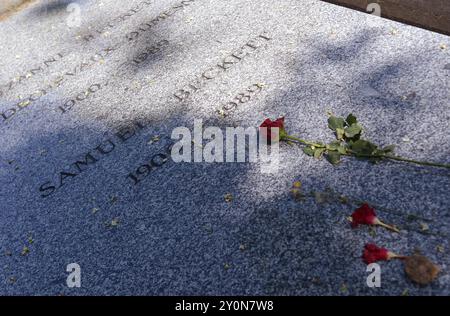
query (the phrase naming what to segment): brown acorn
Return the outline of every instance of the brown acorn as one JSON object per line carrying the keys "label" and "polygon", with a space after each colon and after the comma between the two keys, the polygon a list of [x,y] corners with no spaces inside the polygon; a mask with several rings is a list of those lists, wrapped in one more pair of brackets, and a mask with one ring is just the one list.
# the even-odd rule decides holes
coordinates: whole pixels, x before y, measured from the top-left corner
{"label": "brown acorn", "polygon": [[410,256],[405,259],[405,265],[404,267],[406,275],[413,281],[421,285],[426,285],[434,281],[441,269],[427,258],[419,253],[416,253]]}

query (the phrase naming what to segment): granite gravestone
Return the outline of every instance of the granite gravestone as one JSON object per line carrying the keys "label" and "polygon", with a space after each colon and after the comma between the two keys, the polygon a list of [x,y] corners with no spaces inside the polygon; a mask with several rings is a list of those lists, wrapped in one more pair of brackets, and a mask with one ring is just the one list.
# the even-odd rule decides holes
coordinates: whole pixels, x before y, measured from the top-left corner
{"label": "granite gravestone", "polygon": [[[450,163],[449,101],[449,37],[316,1],[172,0],[165,1],[139,0],[125,3],[84,1],[40,1],[0,23],[1,48],[0,123],[0,228],[0,294],[100,294],[193,295],[222,294],[334,295],[361,294],[399,295],[407,289],[410,294],[450,294],[449,222],[449,174],[445,171],[387,162],[375,165],[350,159],[337,166],[307,157],[299,147],[281,144],[279,172],[264,175],[256,163],[175,163],[170,159],[171,133],[177,127],[193,128],[194,119],[202,119],[205,126],[257,126],[267,117],[285,116],[288,132],[310,139],[332,140],[326,125],[328,111],[341,115],[355,113],[365,126],[368,137],[381,144],[398,144],[397,152],[406,157]],[[367,271],[360,255],[366,242],[373,242],[406,255],[419,248],[443,269],[434,284],[420,289],[404,277],[401,261],[382,263],[382,288],[373,289],[366,286]],[[376,206],[380,216],[402,228],[400,235],[381,230],[351,229],[346,219],[359,203],[355,201],[367,201]],[[81,287],[68,288],[66,267],[75,262],[81,269]],[[298,202],[288,194],[294,181],[301,181],[303,190],[313,195]],[[328,199],[330,192],[346,197],[347,204]],[[71,14],[79,14],[79,24],[73,27]],[[76,3],[76,11],[67,11],[68,4]]]}

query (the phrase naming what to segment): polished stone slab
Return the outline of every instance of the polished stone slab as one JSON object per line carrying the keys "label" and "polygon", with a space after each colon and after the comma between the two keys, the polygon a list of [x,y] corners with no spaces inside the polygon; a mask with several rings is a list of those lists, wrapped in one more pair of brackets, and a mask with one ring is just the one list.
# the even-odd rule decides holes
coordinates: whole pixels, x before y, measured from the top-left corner
{"label": "polished stone slab", "polygon": [[[100,294],[175,295],[400,295],[406,290],[412,295],[450,295],[449,221],[449,172],[388,162],[375,165],[362,161],[347,159],[337,167],[305,155],[299,147],[281,144],[280,170],[275,174],[263,174],[258,163],[179,163],[157,160],[170,149],[172,131],[178,127],[193,128],[194,119],[202,119],[204,126],[257,126],[267,117],[285,116],[288,132],[311,140],[330,141],[334,138],[327,126],[327,111],[340,115],[355,114],[366,128],[366,137],[382,145],[397,144],[398,155],[450,164],[449,37],[318,1],[170,0],[142,0],[126,2],[86,0],[67,10],[72,1],[39,2],[0,23],[1,50],[0,73],[0,231],[0,294],[65,294],[70,295]],[[409,254],[418,248],[440,266],[443,272],[431,286],[419,288],[406,279],[400,261],[382,263],[382,288],[373,289],[366,286],[366,266],[360,258],[364,244],[371,241],[400,253]],[[374,233],[365,228],[352,230],[346,219],[362,200],[372,203],[382,218],[403,228],[400,235],[379,229]],[[81,288],[68,288],[66,266],[76,262],[81,268]],[[289,194],[294,181],[301,181],[303,190],[315,197],[297,201]],[[228,103],[251,88],[250,100],[224,112]],[[322,197],[331,190],[348,197],[349,205]],[[144,167],[153,161],[151,173]]]}

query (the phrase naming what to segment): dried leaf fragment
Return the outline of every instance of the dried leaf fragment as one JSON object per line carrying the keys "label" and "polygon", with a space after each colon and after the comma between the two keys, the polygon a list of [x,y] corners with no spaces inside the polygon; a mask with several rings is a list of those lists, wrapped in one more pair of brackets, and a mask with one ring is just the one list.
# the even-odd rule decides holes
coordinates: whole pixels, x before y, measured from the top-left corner
{"label": "dried leaf fragment", "polygon": [[117,227],[118,226],[120,221],[119,220],[118,218],[115,218],[110,221],[105,222],[105,225],[109,228]]}
{"label": "dried leaf fragment", "polygon": [[434,281],[440,271],[440,268],[432,262],[426,257],[417,253],[411,256],[410,256],[405,259],[405,267],[404,267],[406,275],[413,281],[421,285],[426,285]]}
{"label": "dried leaf fragment", "polygon": [[229,203],[233,201],[233,197],[231,193],[227,193],[229,194],[225,194],[224,199],[225,201]]}
{"label": "dried leaf fragment", "polygon": [[119,220],[118,218],[114,218],[111,222],[111,227],[115,227],[119,225]]}
{"label": "dried leaf fragment", "polygon": [[118,197],[114,195],[115,196],[111,196],[110,201],[111,204],[113,204],[117,202],[118,201]]}
{"label": "dried leaf fragment", "polygon": [[304,196],[304,195],[301,190],[301,187],[302,185],[300,181],[297,181],[293,183],[291,191],[290,191],[292,196],[296,201],[300,201],[303,200]]}
{"label": "dried leaf fragment", "polygon": [[429,225],[425,223],[421,222],[420,225],[421,231],[424,232],[429,231]]}
{"label": "dried leaf fragment", "polygon": [[30,249],[26,246],[24,246],[23,251],[22,249],[21,255],[24,256],[28,255],[30,253]]}
{"label": "dried leaf fragment", "polygon": [[331,201],[331,197],[328,193],[324,192],[320,192],[316,191],[312,193],[315,199],[316,203],[320,204],[324,204],[329,202]]}
{"label": "dried leaf fragment", "polygon": [[158,135],[156,135],[152,137],[148,142],[149,145],[157,142],[160,140],[160,136]]}

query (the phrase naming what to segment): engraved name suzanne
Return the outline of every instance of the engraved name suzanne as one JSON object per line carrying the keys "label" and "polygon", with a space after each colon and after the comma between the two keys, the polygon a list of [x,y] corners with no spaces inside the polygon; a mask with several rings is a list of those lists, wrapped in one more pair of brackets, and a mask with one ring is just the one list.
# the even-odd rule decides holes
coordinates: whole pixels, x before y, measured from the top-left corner
{"label": "engraved name suzanne", "polygon": [[69,70],[58,76],[43,88],[36,91],[24,99],[19,101],[15,106],[8,109],[1,113],[0,117],[5,121],[9,120],[19,113],[22,110],[28,107],[46,95],[52,90],[62,85],[66,81],[70,78],[78,75],[86,70],[91,68],[105,58],[115,51],[119,47],[108,47],[99,51],[86,60],[85,60]]}
{"label": "engraved name suzanne", "polygon": [[14,117],[20,112],[39,100],[46,95],[52,90],[62,85],[69,78],[77,75],[94,65],[104,60],[103,59],[111,55],[111,53],[116,51],[123,46],[125,46],[136,40],[142,33],[147,31],[160,22],[166,19],[184,7],[189,5],[196,0],[185,0],[176,5],[171,7],[171,9],[165,11],[152,20],[148,23],[141,25],[135,30],[126,34],[124,41],[103,49],[92,56],[85,61],[64,73],[53,80],[43,88],[40,89],[24,99],[21,100],[12,107],[0,113],[0,118],[4,122],[8,121]]}
{"label": "engraved name suzanne", "polygon": [[[24,83],[28,79],[37,74],[43,73],[46,69],[51,67],[55,62],[60,61],[69,54],[64,52],[60,52],[49,58],[47,58],[38,66],[32,68],[26,71],[22,74],[10,80],[8,83],[0,85],[0,97],[4,96],[8,92],[18,85]],[[107,23],[104,27],[99,29],[95,29],[94,31],[101,35],[105,33],[108,30],[112,29],[120,24],[137,13],[143,10],[147,6],[154,2],[148,0],[140,3],[125,13],[113,19]],[[87,41],[91,41],[91,40],[96,37],[92,34],[88,34],[82,38]]]}
{"label": "engraved name suzanne", "polygon": [[61,61],[67,55],[63,52],[59,52],[53,56],[45,59],[41,64],[30,69],[10,80],[5,84],[0,85],[0,97],[2,97],[12,90],[17,86],[26,82],[30,78],[34,75],[42,73],[47,69],[48,69],[57,62]]}

